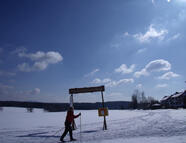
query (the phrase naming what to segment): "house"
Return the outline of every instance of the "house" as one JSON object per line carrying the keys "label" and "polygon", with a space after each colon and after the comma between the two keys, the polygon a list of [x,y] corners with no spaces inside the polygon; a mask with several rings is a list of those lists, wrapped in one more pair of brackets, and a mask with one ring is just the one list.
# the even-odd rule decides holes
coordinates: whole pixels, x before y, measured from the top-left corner
{"label": "house", "polygon": [[186,90],[183,92],[176,92],[173,94],[169,96],[164,96],[160,101],[162,107],[167,108],[185,108],[186,106]]}
{"label": "house", "polygon": [[170,100],[171,96],[164,96],[160,101],[161,106],[164,108],[168,108],[170,105]]}

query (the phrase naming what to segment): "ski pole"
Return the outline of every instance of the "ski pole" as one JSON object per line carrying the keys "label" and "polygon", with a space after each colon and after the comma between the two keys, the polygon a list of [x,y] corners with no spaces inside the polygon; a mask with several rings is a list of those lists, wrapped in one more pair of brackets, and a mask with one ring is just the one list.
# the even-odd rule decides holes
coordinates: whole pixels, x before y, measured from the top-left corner
{"label": "ski pole", "polygon": [[81,115],[80,117],[80,143],[81,141]]}
{"label": "ski pole", "polygon": [[[56,135],[58,134],[56,133],[58,133],[63,129],[65,128],[63,127],[58,130],[53,134],[50,136],[52,137]],[[42,142],[43,143],[49,138],[47,135]],[[51,139],[52,138],[50,138],[50,139]]]}

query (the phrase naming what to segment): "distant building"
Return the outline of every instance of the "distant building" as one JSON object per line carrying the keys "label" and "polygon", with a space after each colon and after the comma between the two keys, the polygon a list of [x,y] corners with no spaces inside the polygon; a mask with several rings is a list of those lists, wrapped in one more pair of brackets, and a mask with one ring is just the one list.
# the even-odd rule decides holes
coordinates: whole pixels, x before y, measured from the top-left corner
{"label": "distant building", "polygon": [[161,109],[161,104],[157,103],[156,104],[152,104],[152,107],[151,105],[150,109]]}
{"label": "distant building", "polygon": [[167,108],[186,108],[186,90],[183,92],[176,92],[173,94],[169,96],[164,96],[160,101],[162,107]]}

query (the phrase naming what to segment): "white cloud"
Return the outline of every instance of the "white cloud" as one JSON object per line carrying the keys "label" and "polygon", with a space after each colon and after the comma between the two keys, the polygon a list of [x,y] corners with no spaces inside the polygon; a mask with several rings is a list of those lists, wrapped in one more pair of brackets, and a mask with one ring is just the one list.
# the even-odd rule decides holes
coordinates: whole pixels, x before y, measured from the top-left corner
{"label": "white cloud", "polygon": [[148,49],[145,48],[141,48],[143,49],[139,49],[137,52],[137,54],[140,54],[146,51]]}
{"label": "white cloud", "polygon": [[122,64],[119,68],[115,69],[115,72],[125,74],[132,73],[135,67],[135,66],[133,63],[129,68],[124,64]]}
{"label": "white cloud", "polygon": [[101,70],[97,69],[94,69],[94,70],[84,76],[85,77],[93,76],[93,75]]}
{"label": "white cloud", "polygon": [[39,88],[35,88],[34,91],[33,89],[31,93],[35,95],[40,94],[40,89]]}
{"label": "white cloud", "polygon": [[179,77],[180,75],[173,72],[168,72],[164,74],[161,76],[157,78],[161,79],[165,79],[168,80],[175,77]]}
{"label": "white cloud", "polygon": [[[152,0],[152,3],[155,4],[155,0]],[[168,3],[172,1],[170,0],[166,0]]]}
{"label": "white cloud", "polygon": [[54,64],[59,62],[63,60],[63,58],[60,53],[52,51],[46,52],[47,53],[40,51],[39,51],[35,53],[26,54],[28,53],[22,52],[18,54],[20,58],[21,57],[25,57],[31,59],[33,61],[38,61],[45,62],[49,64]]}
{"label": "white cloud", "polygon": [[158,59],[153,61],[152,61],[148,63],[145,67],[146,68],[144,68],[140,71],[135,72],[134,75],[134,76],[138,78],[139,77],[143,75],[143,76],[147,76],[152,72],[167,71],[171,69],[171,64],[167,61],[162,59]]}
{"label": "white cloud", "polygon": [[20,93],[23,95],[29,96],[32,95],[36,95],[40,94],[40,89],[38,88],[33,89],[28,91],[21,91]]}
{"label": "white cloud", "polygon": [[32,67],[29,67],[31,66],[27,63],[24,63],[20,64],[17,66],[20,71],[28,72],[33,71]]}
{"label": "white cloud", "polygon": [[163,59],[158,59],[153,61],[152,61],[145,66],[146,71],[150,72],[155,71],[166,71],[171,69],[171,64],[167,61]]}
{"label": "white cloud", "polygon": [[110,78],[106,78],[101,81],[104,83],[108,83],[112,81]]}
{"label": "white cloud", "polygon": [[102,80],[98,78],[97,78],[93,80],[92,83],[97,84],[104,84],[112,81],[111,80],[110,78],[106,78]]}
{"label": "white cloud", "polygon": [[98,84],[103,82],[102,81],[102,80],[98,78],[97,78],[95,79],[90,83]]}
{"label": "white cloud", "polygon": [[138,78],[141,76],[148,76],[150,74],[145,70],[147,69],[143,69],[140,71],[138,71],[134,73],[134,75],[137,79]]}
{"label": "white cloud", "polygon": [[170,41],[178,39],[181,35],[182,34],[178,33],[174,35],[167,40]]}
{"label": "white cloud", "polygon": [[36,61],[32,67],[33,70],[45,70],[47,67],[49,63],[46,61],[38,61],[37,63]]}
{"label": "white cloud", "polygon": [[168,86],[167,84],[158,84],[157,83],[156,88],[164,88]]}
{"label": "white cloud", "polygon": [[129,36],[129,34],[130,33],[126,32],[125,31],[124,36]]}
{"label": "white cloud", "polygon": [[137,84],[139,85],[136,85],[137,90],[138,89],[142,89],[143,85],[141,84]]}
{"label": "white cloud", "polygon": [[163,40],[165,36],[168,32],[168,31],[167,29],[163,29],[159,30],[155,29],[152,24],[151,24],[146,32],[147,33],[142,34],[142,33],[133,34],[135,35],[132,36],[138,40],[140,41],[138,42],[144,43],[149,42],[153,39]]}
{"label": "white cloud", "polygon": [[131,78],[127,79],[121,79],[117,81],[112,80],[108,78],[106,78],[102,80],[98,78],[97,78],[93,80],[92,83],[97,84],[104,84],[108,87],[118,86],[119,85],[125,83],[133,83],[134,81],[135,80]]}
{"label": "white cloud", "polygon": [[134,81],[135,80],[131,78],[129,79],[121,79],[117,81],[112,81],[106,84],[106,86],[111,87],[117,86],[124,83],[133,83]]}
{"label": "white cloud", "polygon": [[27,58],[34,62],[33,65],[28,64],[30,63],[25,63],[25,62],[21,64],[20,64],[17,66],[19,70],[24,72],[39,71],[45,70],[48,66],[50,64],[55,64],[62,61],[63,59],[62,55],[61,54],[57,52],[51,51],[44,53],[46,52],[39,51],[35,53],[30,53],[28,54],[23,51],[19,52],[18,50],[18,56],[22,58]]}
{"label": "white cloud", "polygon": [[18,56],[21,57],[26,57],[34,61],[38,60],[42,58],[44,58],[45,54],[44,52],[40,51],[39,51],[35,53],[28,54],[24,52],[22,52],[18,53]]}

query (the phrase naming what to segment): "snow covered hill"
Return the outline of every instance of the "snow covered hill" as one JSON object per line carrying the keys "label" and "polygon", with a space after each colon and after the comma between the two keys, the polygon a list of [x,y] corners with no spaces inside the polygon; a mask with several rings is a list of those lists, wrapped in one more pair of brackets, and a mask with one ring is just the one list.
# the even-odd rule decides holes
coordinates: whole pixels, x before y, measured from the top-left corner
{"label": "snow covered hill", "polygon": [[[78,139],[77,143],[83,142],[84,143],[126,143],[161,143],[186,143],[186,110],[181,109],[179,110],[114,110],[110,110],[107,119],[108,130],[104,131],[102,130],[103,122],[103,118],[98,116],[97,110],[75,111],[75,113],[82,112],[81,121],[81,127],[82,131],[80,137],[80,118],[76,119],[76,122],[78,129],[74,131],[74,138]],[[64,128],[64,120],[67,112],[59,112],[53,113],[43,112],[43,110],[35,109],[33,113],[29,113],[23,108],[3,108],[3,111],[0,111],[0,143],[57,143]],[[69,140],[69,135],[64,139]]]}

